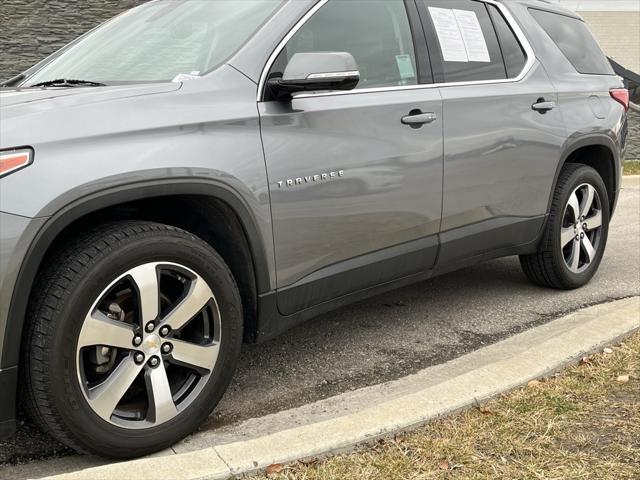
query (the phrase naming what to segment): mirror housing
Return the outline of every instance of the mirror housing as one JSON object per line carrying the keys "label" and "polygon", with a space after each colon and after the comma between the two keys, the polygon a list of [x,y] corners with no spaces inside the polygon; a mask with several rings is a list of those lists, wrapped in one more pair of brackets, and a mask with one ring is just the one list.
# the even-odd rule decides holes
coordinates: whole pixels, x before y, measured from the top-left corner
{"label": "mirror housing", "polygon": [[268,81],[268,85],[274,97],[280,99],[291,96],[296,93],[311,91],[351,90],[356,87],[360,79],[358,68],[355,59],[349,52],[310,52],[308,53],[296,53],[289,62],[281,78],[274,78]]}

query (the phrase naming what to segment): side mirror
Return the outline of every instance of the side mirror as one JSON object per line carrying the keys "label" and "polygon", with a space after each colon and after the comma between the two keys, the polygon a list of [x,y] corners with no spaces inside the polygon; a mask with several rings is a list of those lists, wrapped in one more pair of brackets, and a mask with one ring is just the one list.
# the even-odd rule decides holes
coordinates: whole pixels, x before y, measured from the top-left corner
{"label": "side mirror", "polygon": [[298,53],[293,56],[286,67],[282,77],[269,80],[268,85],[276,99],[289,97],[293,94],[306,91],[351,90],[356,87],[360,79],[358,68],[355,59],[349,52],[310,52],[308,53]]}

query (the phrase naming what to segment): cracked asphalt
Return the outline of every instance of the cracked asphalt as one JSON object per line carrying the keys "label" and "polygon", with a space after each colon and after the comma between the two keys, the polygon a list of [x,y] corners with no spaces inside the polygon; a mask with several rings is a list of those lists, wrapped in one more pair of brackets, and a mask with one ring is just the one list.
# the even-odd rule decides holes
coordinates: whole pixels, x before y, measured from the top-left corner
{"label": "cracked asphalt", "polygon": [[[608,246],[600,270],[591,283],[582,289],[568,292],[543,289],[529,284],[520,269],[518,259],[513,257],[493,261],[411,286],[326,314],[303,325],[266,344],[245,346],[234,380],[223,400],[202,429],[211,429],[221,425],[231,426],[244,420],[302,405],[347,391],[396,379],[443,362],[556,318],[581,307],[640,294],[640,189],[636,186],[623,189],[611,228]],[[36,459],[74,454],[23,421],[15,438],[0,443],[0,465],[23,463]]]}

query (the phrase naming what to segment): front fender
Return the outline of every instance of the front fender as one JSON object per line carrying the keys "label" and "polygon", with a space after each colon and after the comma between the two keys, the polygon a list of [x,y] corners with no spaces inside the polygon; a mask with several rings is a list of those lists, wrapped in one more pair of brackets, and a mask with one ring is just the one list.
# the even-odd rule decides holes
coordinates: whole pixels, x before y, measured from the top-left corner
{"label": "front fender", "polygon": [[132,182],[91,192],[69,201],[68,197],[78,190],[87,190],[87,186],[81,187],[56,199],[42,209],[38,229],[30,234],[29,244],[24,255],[13,286],[7,314],[0,368],[12,367],[18,363],[20,348],[20,340],[25,316],[30,292],[35,280],[37,272],[46,253],[60,233],[75,221],[93,212],[132,201],[157,197],[180,195],[197,195],[215,198],[225,203],[235,212],[243,227],[254,259],[257,287],[259,293],[270,291],[273,287],[270,276],[273,259],[271,254],[270,231],[266,232],[264,224],[270,222],[257,216],[255,208],[235,189],[222,182],[190,177],[165,180],[157,180]]}

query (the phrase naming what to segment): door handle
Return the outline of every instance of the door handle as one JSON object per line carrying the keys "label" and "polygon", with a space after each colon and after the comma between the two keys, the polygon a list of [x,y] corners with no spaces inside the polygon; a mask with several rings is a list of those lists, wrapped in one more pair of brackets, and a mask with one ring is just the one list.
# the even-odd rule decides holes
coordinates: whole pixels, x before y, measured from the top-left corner
{"label": "door handle", "polygon": [[403,124],[411,126],[413,128],[420,128],[421,126],[435,122],[437,119],[437,115],[432,112],[424,113],[419,110],[411,111],[409,115],[402,117],[401,122]]}
{"label": "door handle", "polygon": [[557,106],[555,102],[551,101],[547,101],[543,98],[539,98],[536,103],[535,102],[532,106],[532,110],[540,112],[538,113],[544,114],[552,110]]}

